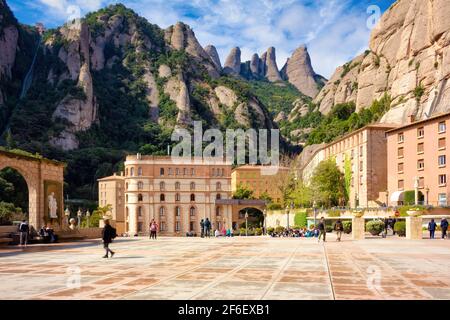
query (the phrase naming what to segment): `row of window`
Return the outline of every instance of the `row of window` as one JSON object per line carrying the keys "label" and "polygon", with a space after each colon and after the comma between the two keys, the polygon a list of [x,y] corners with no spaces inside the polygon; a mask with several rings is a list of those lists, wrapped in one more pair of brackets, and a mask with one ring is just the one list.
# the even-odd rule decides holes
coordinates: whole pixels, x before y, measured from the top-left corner
{"label": "row of window", "polygon": [[[438,185],[441,186],[446,186],[447,182],[447,175],[445,174],[440,174],[442,175],[438,175]],[[418,186],[420,188],[424,188],[425,186],[425,178],[423,177],[419,177]],[[405,186],[404,185],[404,180],[402,179],[400,180],[398,180],[398,188],[399,190],[403,190]]]}
{"label": "row of window", "polygon": [[[160,183],[160,191],[165,191],[166,189],[166,183],[162,181]],[[144,188],[144,183],[141,181],[139,181],[138,184],[138,190],[143,190]],[[217,182],[216,185],[216,191],[218,191],[222,190],[222,184],[219,182]],[[176,182],[175,185],[175,190],[181,190],[181,184],[180,182]],[[196,185],[195,182],[191,182],[190,185],[190,190],[194,190],[196,189]],[[126,187],[127,191],[129,189],[129,185],[127,182]]]}
{"label": "row of window", "polygon": [[[441,150],[446,148],[446,138],[440,138],[438,141],[438,149]],[[424,153],[424,143],[422,142],[417,144],[417,153],[421,154]],[[398,150],[398,157],[400,158],[404,157],[404,147],[399,147]]]}
{"label": "row of window", "polygon": [[[195,175],[195,169],[193,168],[190,169],[186,168],[181,169],[176,167],[174,171],[173,168],[168,168],[166,172],[166,168],[160,168],[160,176],[164,176],[166,173],[170,176],[174,175],[177,176],[181,175],[186,176],[190,173],[191,177]],[[211,171],[211,175],[214,176],[221,177],[225,176],[225,169],[223,168],[212,168]]]}
{"label": "row of window", "polygon": [[[439,123],[438,124],[438,133],[441,134],[446,132],[446,122],[444,121]],[[417,138],[422,139],[425,137],[425,131],[424,127],[421,127],[417,129]],[[398,143],[403,143],[405,140],[405,136],[403,132],[398,134]]]}
{"label": "row of window", "polygon": [[[438,166],[441,168],[446,166],[446,155],[442,155],[438,156]],[[423,159],[419,159],[417,162],[417,169],[420,170],[424,170],[425,168],[425,160]],[[403,173],[404,171],[404,163],[398,163],[398,173]]]}

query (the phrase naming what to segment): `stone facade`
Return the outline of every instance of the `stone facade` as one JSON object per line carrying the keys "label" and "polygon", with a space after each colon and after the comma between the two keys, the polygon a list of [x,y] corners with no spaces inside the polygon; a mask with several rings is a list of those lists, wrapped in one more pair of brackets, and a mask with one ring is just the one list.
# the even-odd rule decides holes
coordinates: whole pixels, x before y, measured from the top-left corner
{"label": "stone facade", "polygon": [[47,159],[41,159],[34,157],[18,154],[6,151],[0,151],[0,170],[7,168],[11,168],[17,170],[23,177],[27,183],[29,195],[29,224],[37,230],[37,229],[49,221],[48,216],[45,212],[45,197],[44,182],[55,182],[59,184],[61,189],[60,194],[60,199],[57,199],[60,206],[58,209],[59,212],[57,221],[51,221],[55,223],[55,228],[62,225],[64,206],[63,192],[64,174],[64,170],[65,164]]}
{"label": "stone facade", "polygon": [[149,224],[153,218],[159,225],[159,233],[167,235],[184,235],[191,230],[200,234],[200,220],[207,218],[212,222],[212,230],[223,227],[228,228],[232,225],[232,209],[230,205],[217,205],[216,200],[231,199],[231,164],[223,161],[199,159],[194,158],[186,161],[172,159],[171,157],[164,157],[142,156],[140,154],[126,157],[125,168],[125,231],[132,235],[148,232]]}
{"label": "stone facade", "polygon": [[125,182],[125,177],[122,175],[118,175],[114,175],[109,177],[103,178],[98,180],[99,186],[98,190],[99,192],[99,206],[103,207],[111,204],[111,211],[112,219],[118,234],[125,233],[125,196],[124,192]]}
{"label": "stone facade", "polygon": [[411,191],[418,191],[420,204],[427,204],[435,206],[446,206],[450,204],[450,197],[449,170],[447,165],[447,161],[450,156],[450,152],[447,143],[450,139],[450,113],[445,113],[422,121],[414,122],[402,127],[387,132],[388,164],[388,188],[390,196],[389,205],[398,205],[404,203],[404,191]]}

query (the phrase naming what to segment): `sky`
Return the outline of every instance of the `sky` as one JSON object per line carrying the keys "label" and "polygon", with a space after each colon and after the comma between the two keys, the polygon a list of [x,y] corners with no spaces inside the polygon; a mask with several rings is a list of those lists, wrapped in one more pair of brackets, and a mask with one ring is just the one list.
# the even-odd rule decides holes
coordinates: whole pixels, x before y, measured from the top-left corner
{"label": "sky", "polygon": [[262,54],[271,46],[276,47],[277,63],[280,70],[295,49],[304,44],[308,47],[314,70],[328,79],[337,67],[347,62],[368,48],[370,33],[381,13],[385,11],[396,0],[189,0],[124,0],[120,1],[108,0],[6,0],[20,22],[27,24],[43,23],[49,28],[60,26],[67,21],[103,7],[109,4],[120,2],[129,7],[153,23],[165,28],[181,20],[191,26],[202,46],[211,44],[216,46],[223,64],[232,47],[239,46],[242,53],[242,61],[250,60],[252,53]]}

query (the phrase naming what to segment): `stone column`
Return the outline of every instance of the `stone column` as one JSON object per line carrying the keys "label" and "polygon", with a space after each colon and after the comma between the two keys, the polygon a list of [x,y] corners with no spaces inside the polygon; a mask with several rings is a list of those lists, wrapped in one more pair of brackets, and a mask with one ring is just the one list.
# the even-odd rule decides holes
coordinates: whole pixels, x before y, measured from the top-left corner
{"label": "stone column", "polygon": [[410,240],[420,240],[423,238],[422,225],[422,217],[418,216],[408,216],[410,217],[406,217],[406,238]]}
{"label": "stone column", "polygon": [[354,216],[352,219],[352,239],[355,240],[361,240],[365,239],[365,219],[362,217],[358,217]]}
{"label": "stone column", "polygon": [[128,205],[129,211],[129,227],[128,234],[131,236],[135,236],[133,235],[137,234],[137,224],[138,220],[137,213],[137,209],[135,205]]}

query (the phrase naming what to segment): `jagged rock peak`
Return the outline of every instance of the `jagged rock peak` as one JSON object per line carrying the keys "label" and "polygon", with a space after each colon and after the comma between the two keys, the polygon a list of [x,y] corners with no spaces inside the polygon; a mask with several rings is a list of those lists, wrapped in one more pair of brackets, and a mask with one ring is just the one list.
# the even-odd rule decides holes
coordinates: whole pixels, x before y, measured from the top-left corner
{"label": "jagged rock peak", "polygon": [[270,82],[282,81],[279,70],[278,69],[276,61],[276,52],[274,47],[270,47],[267,51],[265,56],[264,63],[264,75]]}
{"label": "jagged rock peak", "polygon": [[253,74],[259,74],[260,70],[260,59],[258,55],[258,54],[254,53],[252,57],[250,63],[250,69]]}
{"label": "jagged rock peak", "polygon": [[225,74],[230,74],[239,75],[241,67],[241,51],[239,47],[236,47],[232,49],[227,58],[224,65],[224,70],[223,70]]}
{"label": "jagged rock peak", "polygon": [[319,92],[318,84],[316,80],[316,75],[313,69],[311,62],[310,56],[307,49],[306,45],[302,45],[294,51],[292,55],[287,61],[281,72],[281,74],[284,80],[288,81],[292,84],[301,92],[306,95],[314,98]]}
{"label": "jagged rock peak", "polygon": [[218,54],[217,50],[214,45],[209,45],[204,48],[205,51],[209,56],[217,68],[218,70],[222,70],[222,67],[219,55]]}

